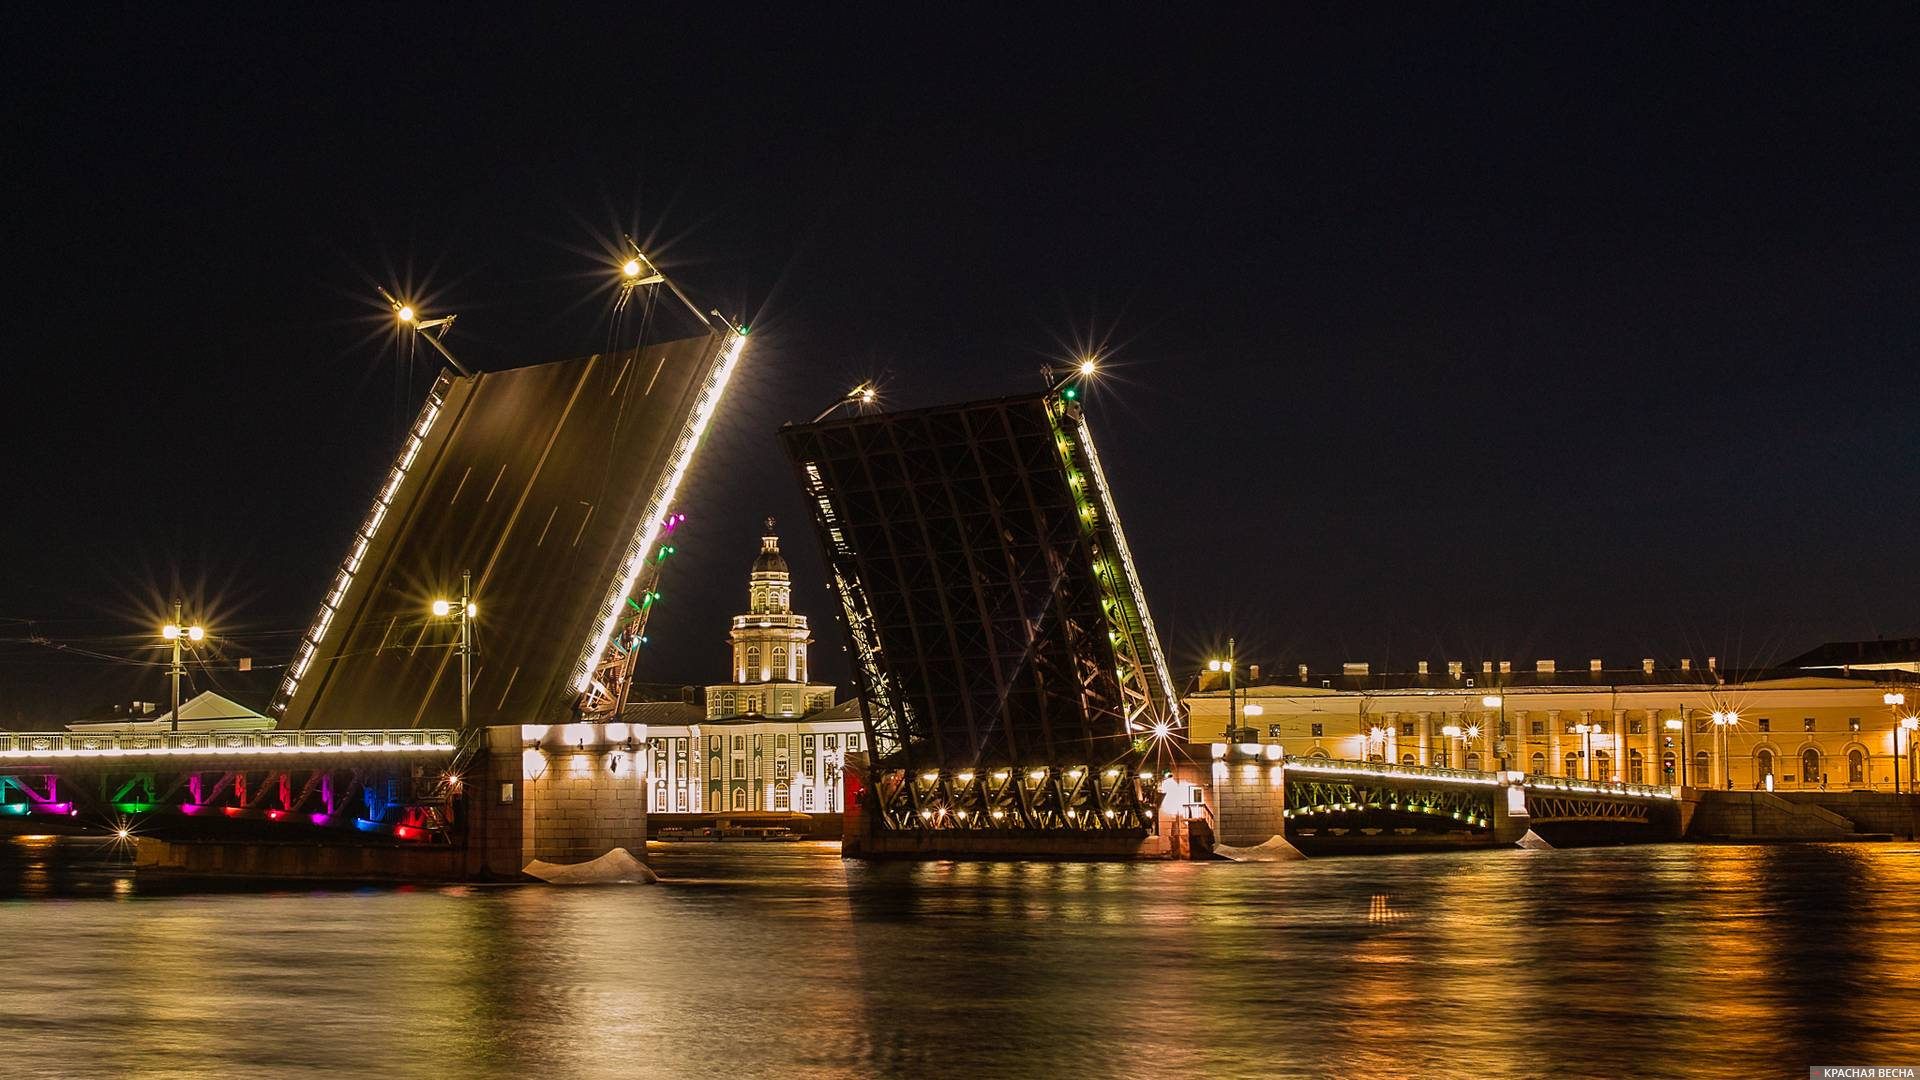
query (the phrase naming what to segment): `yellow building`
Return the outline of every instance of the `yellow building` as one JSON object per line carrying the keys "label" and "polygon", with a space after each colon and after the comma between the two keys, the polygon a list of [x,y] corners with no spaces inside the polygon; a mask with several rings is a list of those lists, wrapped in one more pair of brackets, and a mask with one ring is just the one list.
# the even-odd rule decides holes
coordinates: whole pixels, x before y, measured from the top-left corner
{"label": "yellow building", "polygon": [[[1373,760],[1483,770],[1505,769],[1600,780],[1740,788],[1887,790],[1912,790],[1914,710],[1920,707],[1920,688],[1911,687],[1912,667],[1892,666],[1868,670],[1814,664],[1757,672],[1723,672],[1711,661],[1661,670],[1649,659],[1637,670],[1604,670],[1599,660],[1571,672],[1548,660],[1516,673],[1510,663],[1450,664],[1438,671],[1423,661],[1412,674],[1375,675],[1363,664],[1347,664],[1339,674],[1299,671],[1293,678],[1252,678],[1232,695],[1239,740],[1279,743],[1287,755]],[[1218,679],[1187,699],[1193,743],[1228,741],[1229,696]]]}

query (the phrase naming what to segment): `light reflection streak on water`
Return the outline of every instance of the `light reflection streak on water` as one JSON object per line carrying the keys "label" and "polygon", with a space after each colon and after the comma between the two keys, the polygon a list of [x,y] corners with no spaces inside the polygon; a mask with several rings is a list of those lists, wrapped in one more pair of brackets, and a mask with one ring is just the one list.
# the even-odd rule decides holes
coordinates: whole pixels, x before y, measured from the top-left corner
{"label": "light reflection streak on water", "polygon": [[1920,848],[1912,844],[1649,848],[1414,855],[1266,864],[844,864],[831,847],[723,845],[655,856],[667,885],[636,889],[509,887],[130,896],[125,876],[62,869],[43,845],[0,844],[0,919],[0,1000],[7,1001],[17,1071],[191,1074],[910,1076],[1561,1075],[1791,1075],[1813,1062],[1920,1060],[1912,1003],[1920,998]]}

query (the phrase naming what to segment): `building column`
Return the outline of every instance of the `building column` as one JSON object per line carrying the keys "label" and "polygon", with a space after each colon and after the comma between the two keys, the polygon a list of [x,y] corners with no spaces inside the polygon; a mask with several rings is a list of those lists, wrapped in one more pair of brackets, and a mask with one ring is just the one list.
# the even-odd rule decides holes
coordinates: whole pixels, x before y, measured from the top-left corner
{"label": "building column", "polygon": [[1549,739],[1548,758],[1548,775],[1565,776],[1562,749],[1563,724],[1561,710],[1547,710]]}
{"label": "building column", "polygon": [[1416,731],[1418,742],[1417,764],[1425,766],[1432,764],[1431,747],[1432,738],[1431,721],[1431,712],[1417,712]]}
{"label": "building column", "polygon": [[1643,782],[1654,784],[1663,783],[1663,778],[1661,769],[1662,747],[1664,736],[1664,722],[1660,716],[1658,709],[1646,709],[1644,748],[1646,774],[1643,778]]}
{"label": "building column", "polygon": [[1525,772],[1531,770],[1531,756],[1535,748],[1530,731],[1530,723],[1526,709],[1510,709],[1507,714],[1515,734],[1509,738],[1509,746],[1511,754],[1510,767]]}

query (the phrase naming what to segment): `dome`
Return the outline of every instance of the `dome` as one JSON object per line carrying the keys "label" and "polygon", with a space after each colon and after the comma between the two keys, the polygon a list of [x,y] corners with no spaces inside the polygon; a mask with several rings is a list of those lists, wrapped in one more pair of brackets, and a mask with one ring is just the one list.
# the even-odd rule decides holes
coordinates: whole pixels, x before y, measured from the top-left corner
{"label": "dome", "polygon": [[753,564],[752,571],[753,575],[770,574],[787,575],[790,571],[778,548],[778,536],[771,533],[775,522],[770,517],[766,522],[769,534],[763,536],[763,547]]}

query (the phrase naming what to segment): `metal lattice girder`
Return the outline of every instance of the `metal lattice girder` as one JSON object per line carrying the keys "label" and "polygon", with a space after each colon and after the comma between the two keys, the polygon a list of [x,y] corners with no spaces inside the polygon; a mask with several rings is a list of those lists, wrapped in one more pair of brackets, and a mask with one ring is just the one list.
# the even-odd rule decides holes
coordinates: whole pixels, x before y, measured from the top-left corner
{"label": "metal lattice girder", "polygon": [[1350,779],[1289,772],[1286,778],[1286,819],[1324,821],[1361,816],[1407,820],[1452,828],[1490,828],[1494,808],[1492,788],[1449,785],[1425,785],[1380,779]]}
{"label": "metal lattice girder", "polygon": [[1139,757],[1134,742],[1143,729],[1178,716],[1140,589],[1080,411],[1054,394],[788,426],[781,438],[798,471],[842,607],[861,702],[878,769],[958,774],[1082,762],[1132,773]]}
{"label": "metal lattice girder", "polygon": [[1113,764],[1102,769],[1078,765],[1059,768],[999,769],[988,772],[912,772],[894,770],[881,774],[873,788],[880,813],[879,824],[886,831],[1073,832],[1152,831],[1158,795],[1157,784],[1152,775],[1132,772]]}
{"label": "metal lattice girder", "polygon": [[1530,821],[1535,824],[1558,822],[1602,822],[1648,824],[1651,819],[1652,803],[1639,799],[1614,799],[1591,796],[1551,794],[1530,791],[1527,796],[1527,807]]}

